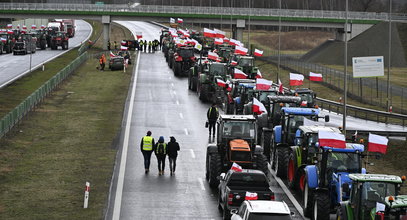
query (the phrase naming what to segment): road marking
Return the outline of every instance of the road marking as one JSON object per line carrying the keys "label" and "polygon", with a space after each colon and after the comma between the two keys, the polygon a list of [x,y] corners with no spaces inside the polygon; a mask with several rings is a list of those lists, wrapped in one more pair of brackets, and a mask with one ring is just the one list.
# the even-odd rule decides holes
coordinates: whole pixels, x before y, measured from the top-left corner
{"label": "road marking", "polygon": [[176,95],[176,91],[175,90],[173,91],[174,95]]}
{"label": "road marking", "polygon": [[195,159],[196,157],[194,152],[193,149],[190,149],[191,157]]}
{"label": "road marking", "polygon": [[180,104],[178,100],[176,100],[176,104],[179,105]]}
{"label": "road marking", "polygon": [[174,87],[174,83],[171,83],[171,86]]}
{"label": "road marking", "polygon": [[294,197],[287,187],[285,185],[282,180],[278,177],[277,177],[275,173],[271,168],[270,164],[268,162],[268,169],[270,173],[271,174],[272,174],[275,179],[280,186],[283,190],[284,192],[293,204],[299,213],[303,218],[305,218],[304,216],[302,207]]}
{"label": "road marking", "polygon": [[180,118],[183,119],[184,117],[182,113],[179,113]]}
{"label": "road marking", "polygon": [[169,77],[170,81],[172,78],[170,75]]}
{"label": "road marking", "polygon": [[198,181],[200,185],[201,190],[205,191],[205,188],[202,178],[198,178]]}
{"label": "road marking", "polygon": [[189,135],[187,128],[184,128],[185,134],[188,135]]}
{"label": "road marking", "polygon": [[133,107],[134,105],[135,93],[137,82],[137,77],[139,68],[140,52],[138,54],[136,71],[135,71],[133,87],[132,89],[131,96],[129,103],[129,111],[128,111],[126,124],[124,138],[123,147],[121,156],[121,160],[119,170],[118,181],[116,191],[115,202],[113,210],[113,214],[112,219],[115,220],[119,220],[120,216],[122,197],[124,181],[124,178],[126,166],[127,154],[129,143],[130,130],[132,118]]}

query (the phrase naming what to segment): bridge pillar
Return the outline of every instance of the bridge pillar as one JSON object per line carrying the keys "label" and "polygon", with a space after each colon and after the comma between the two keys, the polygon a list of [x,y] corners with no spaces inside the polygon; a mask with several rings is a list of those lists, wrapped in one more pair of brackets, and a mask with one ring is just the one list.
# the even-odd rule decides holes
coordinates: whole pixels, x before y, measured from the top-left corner
{"label": "bridge pillar", "polygon": [[109,15],[105,16],[106,15],[102,16],[103,30],[103,50],[107,50],[108,48],[107,49],[108,44],[107,43],[110,37],[109,38],[110,34],[110,17]]}
{"label": "bridge pillar", "polygon": [[237,21],[236,19],[236,27],[235,31],[236,31],[234,35],[236,38],[238,40],[242,42],[243,40],[243,32],[245,28],[245,20],[238,19]]}
{"label": "bridge pillar", "polygon": [[[357,24],[349,23],[347,29],[346,27],[348,36],[347,37],[348,41],[354,38],[360,34],[367,30],[373,26],[372,24]],[[336,40],[343,41],[344,41],[345,37],[345,25],[343,29],[337,29],[336,34]]]}

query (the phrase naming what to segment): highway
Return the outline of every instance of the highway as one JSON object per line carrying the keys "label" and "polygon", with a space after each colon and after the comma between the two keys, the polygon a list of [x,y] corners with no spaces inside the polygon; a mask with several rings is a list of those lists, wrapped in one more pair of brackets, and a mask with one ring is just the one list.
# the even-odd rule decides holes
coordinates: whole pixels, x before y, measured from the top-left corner
{"label": "highway", "polygon": [[[32,70],[64,53],[68,51],[59,48],[58,50],[52,50],[49,48],[43,51],[44,50],[37,49],[35,54],[22,55],[4,54],[0,55],[0,88],[1,88],[9,84],[19,78],[30,72],[30,65]],[[74,48],[78,46],[83,42],[88,40],[92,32],[92,28],[90,24],[82,20],[76,20],[76,32],[75,37],[69,39],[69,50]],[[30,58],[31,60],[31,66],[30,63]]]}

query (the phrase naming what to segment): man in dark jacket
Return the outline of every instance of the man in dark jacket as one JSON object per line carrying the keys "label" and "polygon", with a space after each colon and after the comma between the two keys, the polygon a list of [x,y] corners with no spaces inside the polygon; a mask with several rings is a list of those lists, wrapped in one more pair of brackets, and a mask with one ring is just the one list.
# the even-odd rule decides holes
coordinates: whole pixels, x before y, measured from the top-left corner
{"label": "man in dark jacket", "polygon": [[170,138],[170,142],[168,142],[167,147],[168,154],[170,167],[170,174],[171,176],[174,174],[176,166],[176,161],[178,153],[177,153],[180,149],[180,147],[178,143],[175,138],[176,137],[171,136]]}
{"label": "man in dark jacket", "polygon": [[214,138],[216,131],[215,125],[219,116],[219,112],[217,108],[215,102],[208,110],[207,114],[207,118],[209,123],[209,137],[211,134],[211,132],[213,128],[213,132],[212,134]]}
{"label": "man in dark jacket", "polygon": [[164,175],[165,164],[165,160],[167,153],[167,145],[164,141],[164,137],[162,136],[161,135],[158,141],[155,146],[154,151],[157,158],[158,164],[159,175]]}
{"label": "man in dark jacket", "polygon": [[147,174],[149,171],[151,155],[153,151],[154,143],[154,138],[151,137],[152,132],[150,131],[148,131],[146,136],[145,136],[141,139],[140,148],[144,158],[145,173]]}

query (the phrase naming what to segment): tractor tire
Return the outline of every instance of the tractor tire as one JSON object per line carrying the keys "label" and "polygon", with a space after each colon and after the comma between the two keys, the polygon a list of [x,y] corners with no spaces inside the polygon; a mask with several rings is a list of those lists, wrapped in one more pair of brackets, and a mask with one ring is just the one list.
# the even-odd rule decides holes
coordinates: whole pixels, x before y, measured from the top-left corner
{"label": "tractor tire", "polygon": [[181,63],[179,62],[175,62],[174,65],[174,75],[176,76],[180,76],[181,74],[181,70],[182,72],[181,67]]}
{"label": "tractor tire", "polygon": [[193,76],[192,79],[191,85],[191,89],[192,91],[196,91],[197,89],[197,81],[198,81],[197,77]]}
{"label": "tractor tire", "polygon": [[169,64],[169,68],[172,69],[173,67],[173,62],[175,62],[171,59],[168,64]]}
{"label": "tractor tire", "polygon": [[191,90],[192,90],[192,77],[190,72],[188,75],[188,89]]}
{"label": "tractor tire", "polygon": [[257,169],[263,171],[267,176],[268,170],[268,165],[267,161],[268,163],[266,156],[262,154],[258,154],[255,163],[256,161]]}
{"label": "tractor tire", "polygon": [[298,184],[297,185],[298,181],[297,179],[299,178],[297,175],[297,166],[298,168],[296,155],[291,149],[290,152],[288,162],[287,173],[287,177],[288,187],[293,188],[291,189],[296,189]]}
{"label": "tractor tire", "polygon": [[314,197],[313,193],[314,194],[313,190],[308,187],[308,181],[309,180],[305,179],[305,184],[303,196],[303,212],[305,217],[311,217],[311,214],[313,210],[313,206],[314,202],[313,201]]}
{"label": "tractor tire", "polygon": [[276,175],[282,179],[286,179],[287,177],[288,164],[289,154],[289,148],[285,147],[284,147],[277,149],[276,170]]}
{"label": "tractor tire", "polygon": [[219,154],[212,154],[210,155],[209,156],[209,184],[211,188],[215,188],[218,187],[219,183],[219,181],[218,177],[221,173],[222,168],[221,159]]}
{"label": "tractor tire", "polygon": [[329,220],[330,218],[330,200],[329,193],[326,191],[319,191],[314,194],[314,202],[312,214],[311,219],[314,220]]}
{"label": "tractor tire", "polygon": [[209,180],[209,161],[210,163],[209,159],[210,157],[208,151],[206,154],[206,162],[205,177],[208,182]]}
{"label": "tractor tire", "polygon": [[268,161],[270,161],[270,154],[272,133],[270,132],[263,132],[262,136],[262,140],[263,154],[266,156]]}
{"label": "tractor tire", "polygon": [[339,205],[341,206],[337,208],[336,217],[335,219],[338,220],[348,220],[347,212],[346,211],[346,207],[342,205]]}
{"label": "tractor tire", "polygon": [[224,220],[230,220],[231,218],[230,210],[226,209],[226,207],[224,207],[223,210],[223,217],[222,215],[223,219]]}
{"label": "tractor tire", "polygon": [[208,92],[209,89],[207,84],[203,84],[200,89],[198,95],[200,100],[204,102],[207,102],[208,100],[208,94],[209,90]]}

